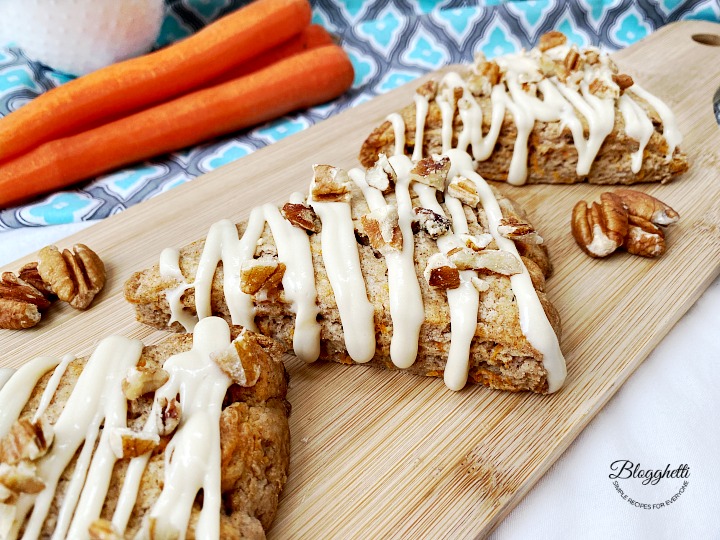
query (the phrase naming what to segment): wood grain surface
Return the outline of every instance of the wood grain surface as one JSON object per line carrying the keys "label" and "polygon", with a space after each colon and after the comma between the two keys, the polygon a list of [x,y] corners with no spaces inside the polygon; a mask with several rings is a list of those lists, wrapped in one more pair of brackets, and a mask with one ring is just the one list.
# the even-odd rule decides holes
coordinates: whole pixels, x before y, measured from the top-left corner
{"label": "wood grain surface", "polygon": [[[523,204],[549,245],[556,271],[546,287],[563,320],[563,348],[570,372],[565,387],[555,395],[510,394],[475,386],[454,394],[440,381],[358,367],[322,364],[306,365],[289,357],[292,446],[291,473],[270,538],[468,538],[486,536],[529,490],[701,294],[720,270],[720,129],[713,118],[711,98],[720,83],[720,48],[692,41],[693,34],[720,34],[720,25],[699,21],[674,23],[614,56],[621,68],[673,107],[685,138],[681,146],[690,155],[691,171],[672,184],[639,186],[672,205],[682,217],[667,233],[668,251],[659,261],[619,253],[599,262],[584,255],[570,237],[569,220],[572,207],[579,199],[596,199],[604,188],[585,185],[501,188]],[[307,189],[313,163],[323,162],[345,167],[357,166],[356,154],[364,137],[389,113],[412,101],[416,81],[95,225],[60,243],[61,248],[82,241],[100,253],[108,266],[108,284],[91,309],[83,313],[55,304],[37,328],[20,332],[0,331],[0,366],[16,367],[39,354],[88,353],[101,338],[113,332],[154,343],[166,335],[136,323],[132,308],[122,300],[122,284],[133,271],[156,263],[163,247],[180,246],[204,236],[211,223],[221,218],[244,219],[253,205],[269,201],[282,202],[291,191]],[[3,268],[15,271],[31,256]]]}

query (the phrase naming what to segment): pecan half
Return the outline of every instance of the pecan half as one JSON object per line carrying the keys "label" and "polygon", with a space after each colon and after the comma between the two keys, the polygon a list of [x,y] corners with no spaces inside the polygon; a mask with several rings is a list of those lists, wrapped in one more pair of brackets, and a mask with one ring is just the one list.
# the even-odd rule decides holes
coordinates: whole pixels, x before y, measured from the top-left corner
{"label": "pecan half", "polygon": [[284,218],[288,220],[292,225],[313,233],[319,233],[321,230],[321,223],[318,217],[312,208],[302,203],[294,203],[288,202],[282,207],[281,212]]}
{"label": "pecan half", "polygon": [[75,244],[72,252],[66,249],[61,253],[55,245],[47,246],[38,253],[38,263],[37,270],[42,279],[58,298],[67,302],[76,309],[86,309],[100,290],[104,287],[106,278],[104,264],[94,251],[83,244]]}
{"label": "pecan half", "polygon": [[607,192],[602,194],[600,204],[594,201],[590,207],[583,201],[578,201],[573,210],[571,224],[572,233],[579,246],[591,257],[600,258],[609,255],[622,245],[628,230],[628,218],[627,213],[619,198]]}
{"label": "pecan half", "polygon": [[666,247],[663,230],[658,227],[649,221],[636,216],[630,215],[629,220],[628,232],[624,244],[625,249],[632,254],[650,258],[659,257],[665,252]]}
{"label": "pecan half", "polygon": [[665,226],[675,223],[679,220],[679,214],[668,205],[656,198],[646,193],[630,189],[619,189],[612,192],[619,198],[629,215],[638,217],[657,225]]}
{"label": "pecan half", "polygon": [[10,272],[4,272],[0,280],[0,328],[9,329],[21,329],[33,327],[40,321],[41,316],[40,311],[50,306],[50,301],[37,288],[14,275]]}
{"label": "pecan half", "polygon": [[431,186],[440,191],[444,191],[447,178],[451,164],[448,156],[438,155],[434,155],[422,159],[417,162],[410,172],[410,180],[419,182]]}

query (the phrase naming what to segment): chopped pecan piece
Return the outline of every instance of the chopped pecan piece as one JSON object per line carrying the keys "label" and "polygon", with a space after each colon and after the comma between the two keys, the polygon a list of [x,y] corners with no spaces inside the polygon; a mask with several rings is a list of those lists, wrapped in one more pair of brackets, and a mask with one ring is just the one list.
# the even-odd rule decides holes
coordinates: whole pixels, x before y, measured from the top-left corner
{"label": "chopped pecan piece", "polygon": [[131,458],[137,457],[150,452],[157,448],[160,442],[159,436],[157,434],[145,432],[137,432],[127,428],[114,428],[110,435],[109,441],[111,449],[118,459]]}
{"label": "chopped pecan piece", "polygon": [[148,366],[145,364],[139,364],[129,369],[127,375],[121,384],[123,393],[128,400],[132,401],[147,393],[155,391],[165,384],[169,379],[169,374],[163,369],[159,367]]}
{"label": "chopped pecan piece", "polygon": [[629,253],[649,258],[658,257],[665,253],[666,247],[663,230],[658,227],[649,221],[631,214],[628,219],[628,232],[624,242],[624,247]]}
{"label": "chopped pecan piece", "polygon": [[558,46],[563,45],[567,42],[567,38],[562,32],[556,31],[551,31],[544,34],[540,37],[538,45],[538,49],[542,52]]}
{"label": "chopped pecan piece", "polygon": [[410,180],[419,182],[431,186],[440,191],[444,191],[445,185],[451,164],[447,156],[434,155],[419,160],[410,172]]}
{"label": "chopped pecan piece", "polygon": [[417,207],[413,209],[416,215],[416,220],[421,230],[425,231],[431,238],[436,239],[452,231],[451,221],[447,218],[427,208]]}
{"label": "chopped pecan piece", "polygon": [[168,399],[165,397],[161,397],[157,399],[158,407],[156,410],[156,425],[160,436],[170,435],[177,427],[180,421],[182,412],[179,402],[175,397]]}
{"label": "chopped pecan piece", "polygon": [[366,181],[369,185],[378,189],[384,194],[388,194],[392,191],[397,180],[397,175],[395,171],[387,157],[384,153],[380,153],[376,162],[371,168],[367,170],[366,177]]}
{"label": "chopped pecan piece", "polygon": [[234,383],[244,387],[255,386],[260,376],[260,365],[268,360],[268,352],[260,345],[257,334],[244,329],[235,341],[226,349],[220,352],[211,354],[211,359],[220,367],[222,371],[230,377]]}
{"label": "chopped pecan piece", "polygon": [[585,60],[589,65],[594,65],[598,63],[599,61],[600,56],[598,51],[592,50],[586,50],[584,54]]}
{"label": "chopped pecan piece", "polygon": [[26,461],[21,461],[14,465],[6,463],[0,463],[0,484],[13,492],[20,493],[36,494],[44,489],[45,484],[37,475],[36,469],[34,465]]}
{"label": "chopped pecan piece", "polygon": [[242,291],[247,294],[253,295],[263,290],[269,295],[277,294],[286,269],[286,265],[272,258],[262,258],[243,261],[241,268],[240,283]]}
{"label": "chopped pecan piece", "polygon": [[535,230],[532,225],[513,216],[501,219],[497,229],[499,234],[506,238],[523,242],[529,244],[539,244],[543,243],[543,240]]}
{"label": "chopped pecan piece", "polygon": [[484,292],[488,290],[491,285],[486,281],[477,276],[471,276],[471,282],[476,289],[480,292]]}
{"label": "chopped pecan piece", "polygon": [[602,79],[596,78],[589,84],[589,92],[599,98],[605,99],[609,98],[618,99],[620,92],[618,85],[611,85]]}
{"label": "chopped pecan piece", "polygon": [[520,260],[512,254],[503,250],[485,250],[478,252],[465,248],[459,248],[448,254],[448,258],[459,270],[470,270],[487,271],[503,275],[514,275],[522,272],[522,264]]}
{"label": "chopped pecan piece", "polygon": [[480,251],[486,248],[494,240],[491,234],[487,233],[483,233],[479,235],[460,234],[462,235],[458,235],[465,245],[467,247],[475,251]]}
{"label": "chopped pecan piece", "polygon": [[403,246],[403,239],[401,230],[399,224],[399,217],[396,205],[388,205],[383,208],[379,208],[361,217],[361,222],[369,240],[371,246],[382,253],[389,249],[392,250],[401,250]]}
{"label": "chopped pecan piece", "polygon": [[431,79],[427,81],[421,85],[417,88],[416,93],[424,97],[429,100],[434,99],[437,93],[438,87],[437,81]]}
{"label": "chopped pecan piece", "polygon": [[69,303],[73,307],[81,310],[87,308],[98,293],[104,287],[106,278],[104,264],[94,251],[82,244],[75,244],[72,252],[66,249],[61,253],[56,246],[47,246],[38,253],[39,260],[37,269],[42,279],[58,298]]}
{"label": "chopped pecan piece", "polygon": [[633,86],[634,82],[631,76],[626,74],[617,74],[619,75],[612,74],[612,80],[618,85],[621,95],[629,87]]}
{"label": "chopped pecan piece", "polygon": [[123,540],[123,537],[110,521],[103,519],[98,519],[90,524],[88,531],[90,540]]}
{"label": "chopped pecan piece", "polygon": [[314,174],[311,189],[311,195],[313,200],[319,202],[342,202],[349,203],[351,198],[351,188],[349,178],[345,170],[328,165],[316,164],[312,166]]}
{"label": "chopped pecan piece", "polygon": [[622,245],[628,230],[628,215],[619,198],[611,193],[607,192],[602,194],[600,204],[593,202],[589,209],[585,201],[580,201],[574,206],[571,222],[572,233],[577,243],[588,255],[598,258],[604,257],[609,255]]}
{"label": "chopped pecan piece", "polygon": [[574,45],[568,52],[563,62],[564,68],[569,72],[583,69],[584,60],[580,55],[576,47]]}
{"label": "chopped pecan piece", "polygon": [[480,196],[477,187],[474,182],[465,177],[457,174],[450,182],[448,185],[447,190],[447,194],[458,199],[465,204],[473,208],[474,208],[480,203]]}
{"label": "chopped pecan piece", "polygon": [[460,277],[459,270],[452,265],[444,255],[440,253],[436,253],[429,258],[424,275],[430,287],[438,289],[457,289],[460,285]]}
{"label": "chopped pecan piece", "polygon": [[51,425],[41,418],[35,423],[27,419],[20,419],[15,422],[6,436],[0,442],[0,461],[13,465],[23,460],[35,460],[43,456],[47,451],[52,443],[54,433]]}
{"label": "chopped pecan piece", "polygon": [[318,217],[312,208],[302,203],[294,203],[288,202],[282,207],[281,212],[284,218],[288,220],[291,224],[295,226],[313,233],[319,233],[321,230],[321,224]]}

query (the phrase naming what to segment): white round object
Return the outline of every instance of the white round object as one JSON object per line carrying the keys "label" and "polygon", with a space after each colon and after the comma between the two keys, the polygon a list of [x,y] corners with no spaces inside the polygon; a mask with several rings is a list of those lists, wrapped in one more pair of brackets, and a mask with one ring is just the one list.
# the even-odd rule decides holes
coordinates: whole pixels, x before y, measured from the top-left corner
{"label": "white round object", "polygon": [[60,71],[75,75],[82,75],[116,62],[147,52],[153,45],[159,33],[164,13],[164,0],[0,0],[0,44],[15,43],[30,57]]}

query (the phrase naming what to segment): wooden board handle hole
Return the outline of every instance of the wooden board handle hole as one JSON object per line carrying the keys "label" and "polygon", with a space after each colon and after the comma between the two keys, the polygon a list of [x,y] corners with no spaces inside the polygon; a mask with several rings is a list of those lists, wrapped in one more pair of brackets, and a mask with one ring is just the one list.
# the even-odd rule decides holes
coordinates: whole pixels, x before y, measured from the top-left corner
{"label": "wooden board handle hole", "polygon": [[720,35],[716,34],[692,34],[692,39],[697,42],[704,45],[715,46],[720,46]]}

